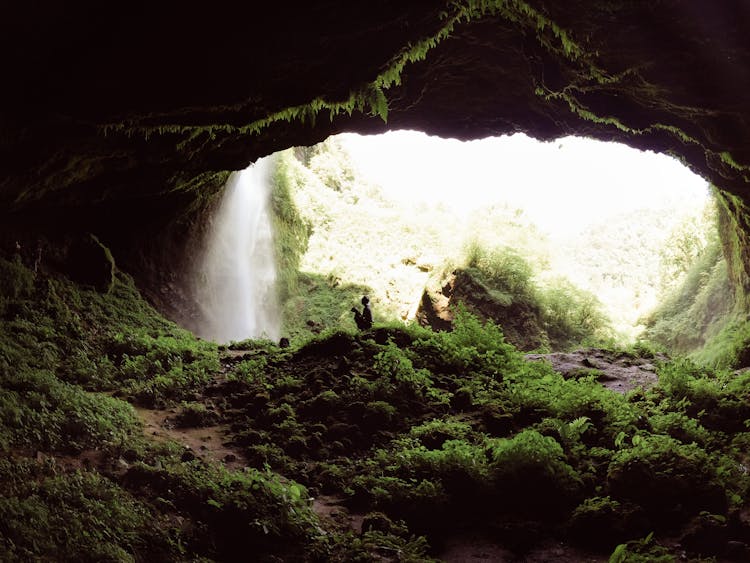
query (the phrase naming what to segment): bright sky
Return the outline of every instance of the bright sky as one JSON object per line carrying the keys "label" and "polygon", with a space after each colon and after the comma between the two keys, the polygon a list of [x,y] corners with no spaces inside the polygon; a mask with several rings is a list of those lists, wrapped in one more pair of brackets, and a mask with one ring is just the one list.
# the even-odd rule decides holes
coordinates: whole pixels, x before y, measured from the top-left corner
{"label": "bright sky", "polygon": [[640,151],[624,145],[568,136],[545,144],[522,134],[467,142],[430,136],[414,131],[396,131],[377,136],[339,135],[340,139],[365,177],[380,185],[388,196],[406,203],[441,202],[460,213],[494,202],[507,202],[522,209],[543,230],[559,233],[574,233],[606,216],[644,208],[669,208],[675,210],[701,206],[709,196],[708,184],[676,160],[666,155]]}

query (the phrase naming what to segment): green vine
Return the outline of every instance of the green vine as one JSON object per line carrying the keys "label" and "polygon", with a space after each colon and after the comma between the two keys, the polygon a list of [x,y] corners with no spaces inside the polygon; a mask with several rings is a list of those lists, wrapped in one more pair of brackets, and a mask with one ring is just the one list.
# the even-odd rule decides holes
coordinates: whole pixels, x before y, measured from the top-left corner
{"label": "green vine", "polygon": [[[351,91],[347,99],[338,101],[331,101],[319,96],[304,104],[287,107],[242,126],[223,124],[199,125],[175,124],[152,126],[142,125],[135,121],[105,124],[100,127],[103,134],[124,134],[128,136],[142,135],[147,139],[154,135],[172,135],[188,136],[177,145],[180,150],[204,137],[203,142],[212,140],[219,134],[256,135],[274,123],[295,121],[314,124],[321,112],[327,111],[330,120],[341,114],[353,115],[354,111],[380,117],[386,123],[388,118],[388,101],[385,91],[395,85],[400,85],[404,69],[408,64],[424,60],[429,52],[451,35],[458,26],[486,16],[500,17],[517,25],[534,30],[541,43],[548,49],[561,54],[572,62],[585,59],[585,50],[562,28],[528,4],[520,0],[461,0],[450,3],[448,11],[441,12],[440,16],[444,23],[433,35],[407,45],[388,62],[374,80]],[[612,79],[592,65],[588,65],[592,75],[603,83]]]}

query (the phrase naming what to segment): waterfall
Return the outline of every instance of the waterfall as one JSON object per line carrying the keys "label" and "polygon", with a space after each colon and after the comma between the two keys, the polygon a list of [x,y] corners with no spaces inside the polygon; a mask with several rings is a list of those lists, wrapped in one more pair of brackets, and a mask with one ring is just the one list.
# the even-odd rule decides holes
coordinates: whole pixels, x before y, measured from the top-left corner
{"label": "waterfall", "polygon": [[273,233],[270,211],[271,173],[273,163],[271,157],[265,157],[244,170],[232,174],[226,184],[223,197],[211,223],[196,278],[195,294],[200,310],[200,318],[196,331],[200,337],[221,343],[261,337],[277,340],[280,332],[280,313],[276,290],[276,270]]}

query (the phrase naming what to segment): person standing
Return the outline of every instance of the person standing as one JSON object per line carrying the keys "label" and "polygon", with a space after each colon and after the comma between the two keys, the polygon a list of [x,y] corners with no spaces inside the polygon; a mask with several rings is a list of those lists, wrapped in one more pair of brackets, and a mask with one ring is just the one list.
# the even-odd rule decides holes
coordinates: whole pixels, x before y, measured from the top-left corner
{"label": "person standing", "polygon": [[369,299],[367,296],[363,296],[361,300],[363,307],[361,314],[354,306],[351,310],[354,314],[354,319],[357,326],[360,330],[366,330],[371,328],[373,323],[372,314],[369,304]]}

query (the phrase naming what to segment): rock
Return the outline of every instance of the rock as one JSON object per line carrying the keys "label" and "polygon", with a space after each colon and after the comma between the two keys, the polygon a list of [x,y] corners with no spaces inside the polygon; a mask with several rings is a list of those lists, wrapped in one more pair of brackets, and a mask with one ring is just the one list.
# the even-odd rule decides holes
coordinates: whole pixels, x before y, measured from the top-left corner
{"label": "rock", "polygon": [[188,462],[192,461],[196,459],[196,458],[195,454],[190,450],[188,449],[182,454],[181,458],[181,462]]}
{"label": "rock", "polygon": [[363,519],[361,527],[361,532],[364,533],[370,531],[377,531],[385,533],[389,533],[393,531],[394,527],[394,524],[388,516],[381,512],[370,512]]}
{"label": "rock", "polygon": [[231,453],[224,456],[223,461],[226,463],[231,463],[237,461],[237,456]]}
{"label": "rock", "polygon": [[728,538],[728,530],[726,519],[722,516],[706,513],[702,513],[692,519],[681,539],[681,544],[688,550],[693,553],[703,556],[714,556],[720,554],[725,551]]}
{"label": "rock", "polygon": [[526,354],[526,359],[532,361],[548,361],[557,372],[567,378],[576,378],[595,373],[597,381],[606,387],[614,391],[625,393],[639,387],[648,388],[655,384],[658,379],[653,364],[646,360],[638,359],[632,360],[623,358],[618,355],[606,350],[585,349],[573,352],[559,352],[548,354]]}
{"label": "rock", "polygon": [[746,543],[739,541],[733,541],[727,541],[726,547],[724,551],[723,556],[731,561],[742,562],[750,561],[750,546]]}

